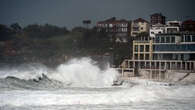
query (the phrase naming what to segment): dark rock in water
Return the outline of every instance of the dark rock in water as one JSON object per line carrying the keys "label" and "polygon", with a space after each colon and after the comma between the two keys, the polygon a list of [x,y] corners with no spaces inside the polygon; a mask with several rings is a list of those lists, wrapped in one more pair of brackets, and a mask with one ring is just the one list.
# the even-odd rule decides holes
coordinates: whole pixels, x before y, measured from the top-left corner
{"label": "dark rock in water", "polygon": [[122,85],[124,81],[117,80],[113,82],[112,86],[118,86]]}
{"label": "dark rock in water", "polygon": [[38,77],[37,79],[33,79],[34,82],[39,82],[43,80],[52,81],[43,73],[42,72],[42,76]]}
{"label": "dark rock in water", "polygon": [[10,80],[8,79],[13,80],[18,80],[20,79],[13,76],[8,76],[4,79]]}

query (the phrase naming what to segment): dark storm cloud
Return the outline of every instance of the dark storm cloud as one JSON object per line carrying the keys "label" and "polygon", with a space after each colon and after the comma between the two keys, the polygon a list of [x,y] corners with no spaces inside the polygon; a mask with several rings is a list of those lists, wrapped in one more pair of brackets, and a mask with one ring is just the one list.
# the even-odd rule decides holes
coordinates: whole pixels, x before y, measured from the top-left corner
{"label": "dark storm cloud", "polygon": [[14,22],[18,22],[23,25],[35,23],[43,24],[46,23],[70,27],[82,25],[82,19],[91,19],[93,22],[115,16],[119,18],[124,18],[129,20],[134,19],[138,17],[142,17],[149,20],[149,15],[156,12],[160,12],[164,14],[168,19],[177,20],[183,20],[191,18],[194,19],[195,15],[194,11],[195,9],[194,4],[195,4],[194,0],[0,0],[0,12],[1,14],[0,19],[0,23],[5,24],[10,24]]}

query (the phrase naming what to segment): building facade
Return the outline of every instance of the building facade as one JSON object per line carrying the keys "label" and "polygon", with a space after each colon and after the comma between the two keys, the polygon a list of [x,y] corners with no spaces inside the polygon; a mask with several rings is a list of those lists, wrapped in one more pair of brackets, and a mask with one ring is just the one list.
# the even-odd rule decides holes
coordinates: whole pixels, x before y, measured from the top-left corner
{"label": "building facade", "polygon": [[156,34],[171,33],[179,33],[180,31],[181,26],[181,22],[179,21],[168,21],[167,20],[166,25],[162,24],[158,24],[152,25],[151,24],[149,33],[150,37],[154,38],[156,35]]}
{"label": "building facade", "polygon": [[149,33],[149,22],[141,18],[139,18],[137,19],[132,21],[131,26],[131,32],[130,30],[131,34],[130,35],[134,37],[141,33]]}
{"label": "building facade", "polygon": [[176,33],[180,32],[181,24],[181,22],[179,21],[167,21],[166,24],[165,29],[165,33]]}
{"label": "building facade", "polygon": [[160,13],[154,13],[156,14],[152,14],[150,17],[151,22],[150,20],[151,25],[160,24],[161,24],[165,25],[166,17],[164,16]]}
{"label": "building facade", "polygon": [[154,24],[156,25],[151,25],[150,28],[149,33],[150,37],[155,38],[155,35],[158,34],[165,33],[165,25],[161,24]]}
{"label": "building facade", "polygon": [[182,31],[187,32],[195,32],[195,20],[185,20],[187,21],[183,21],[182,24]]}
{"label": "building facade", "polygon": [[114,16],[113,18],[108,19],[104,21],[101,21],[97,22],[96,26],[98,31],[101,32],[99,31],[104,31],[110,34],[110,35],[123,36],[128,36],[129,34],[130,21],[124,20],[125,19],[121,20],[117,20]]}
{"label": "building facade", "polygon": [[139,76],[141,70],[142,71],[146,71],[145,75],[147,75],[147,78],[154,80],[164,80],[169,77],[168,71],[186,72],[188,73],[193,72],[191,73],[195,72],[195,33],[166,33],[162,34],[157,34],[155,38],[153,38],[145,40],[134,40],[133,43],[133,58],[124,60],[124,61],[121,68],[123,72],[121,76],[123,77],[126,76]]}

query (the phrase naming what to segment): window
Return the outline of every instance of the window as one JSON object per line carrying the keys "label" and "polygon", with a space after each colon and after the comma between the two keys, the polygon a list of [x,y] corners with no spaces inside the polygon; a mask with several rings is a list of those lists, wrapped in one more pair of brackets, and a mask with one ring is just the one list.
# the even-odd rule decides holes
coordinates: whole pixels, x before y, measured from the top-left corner
{"label": "window", "polygon": [[136,60],[138,59],[138,54],[134,54],[135,61]]}
{"label": "window", "polygon": [[165,43],[165,38],[163,37],[161,37],[161,43]]}
{"label": "window", "polygon": [[156,37],[155,40],[156,43],[159,43],[160,38],[158,37]]}
{"label": "window", "polygon": [[135,47],[134,51],[137,52],[138,52],[138,45],[135,45]]}
{"label": "window", "polygon": [[144,60],[144,54],[140,54],[140,60]]}
{"label": "window", "polygon": [[195,35],[192,35],[192,42],[195,42]]}
{"label": "window", "polygon": [[143,52],[144,50],[144,45],[140,45],[140,52]]}
{"label": "window", "polygon": [[166,37],[166,43],[170,43],[170,37]]}
{"label": "window", "polygon": [[113,27],[113,25],[111,24],[109,24],[109,27]]}
{"label": "window", "polygon": [[175,43],[175,37],[171,37],[171,43]]}
{"label": "window", "polygon": [[191,42],[191,37],[188,35],[186,35],[185,38],[185,42]]}
{"label": "window", "polygon": [[149,60],[149,54],[145,54],[145,60]]}
{"label": "window", "polygon": [[146,45],[145,50],[147,52],[149,52],[149,45]]}

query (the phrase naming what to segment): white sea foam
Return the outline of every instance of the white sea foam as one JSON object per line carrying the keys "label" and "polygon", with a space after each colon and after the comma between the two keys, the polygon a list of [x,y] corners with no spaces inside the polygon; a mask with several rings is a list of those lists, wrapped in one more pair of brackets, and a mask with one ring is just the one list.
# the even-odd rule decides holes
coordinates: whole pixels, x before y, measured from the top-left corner
{"label": "white sea foam", "polygon": [[72,86],[78,86],[91,87],[89,86],[96,87],[104,87],[111,86],[113,82],[113,80],[115,80],[118,75],[118,73],[115,69],[109,68],[109,66],[106,67],[106,69],[102,70],[96,65],[95,66],[95,62],[88,58],[83,58],[79,60],[78,59],[74,59],[68,62],[69,63],[62,64],[58,66],[54,73],[50,74],[49,77],[63,82],[67,82],[72,84]]}
{"label": "white sea foam", "polygon": [[[71,88],[63,90],[51,91],[30,91],[26,90],[20,91],[12,91],[0,92],[0,106],[10,105],[13,106],[47,106],[54,105],[58,106],[67,105],[94,105],[107,104],[105,105],[125,104],[138,103],[136,104],[143,103],[149,103],[158,101],[169,100],[169,99],[179,101],[183,100],[184,102],[187,101],[194,101],[195,96],[195,86],[179,86],[174,88],[170,87],[171,88],[155,86],[149,86],[137,85],[131,88],[122,89],[116,88],[111,88],[107,90],[103,89],[90,90],[78,88],[79,89],[73,89]],[[187,89],[188,93],[189,94],[183,94]]]}
{"label": "white sea foam", "polygon": [[106,67],[106,69],[102,70],[98,67],[94,61],[89,58],[83,58],[79,59],[73,59],[66,63],[60,65],[55,69],[50,69],[40,64],[29,64],[21,65],[17,67],[9,68],[4,68],[0,69],[0,78],[5,78],[9,76],[14,76],[14,77],[27,80],[32,79],[36,79],[42,76],[42,74],[45,74],[48,78],[62,82],[67,84],[67,83],[72,85],[70,86],[85,87],[107,87],[112,85],[113,81],[114,80],[115,80],[118,75],[118,73],[115,69],[109,68],[109,66]]}

